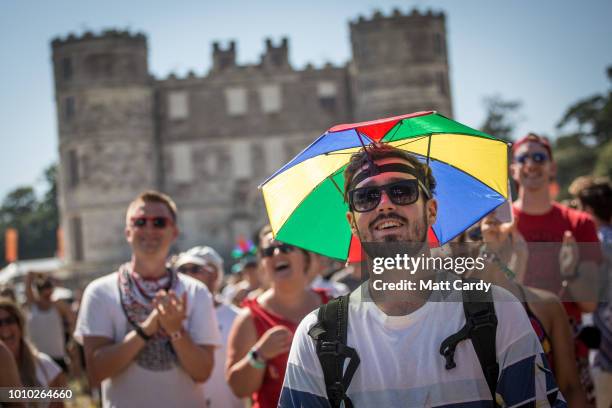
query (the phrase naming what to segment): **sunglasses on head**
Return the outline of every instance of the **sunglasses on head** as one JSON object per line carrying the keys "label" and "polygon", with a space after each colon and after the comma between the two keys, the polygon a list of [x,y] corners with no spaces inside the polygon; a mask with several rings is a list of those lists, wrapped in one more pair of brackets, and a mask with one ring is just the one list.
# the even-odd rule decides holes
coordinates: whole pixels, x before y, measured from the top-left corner
{"label": "sunglasses on head", "polygon": [[381,200],[383,190],[394,204],[402,206],[413,204],[419,199],[419,187],[417,179],[407,179],[384,185],[363,187],[354,189],[349,192],[349,204],[352,209],[357,212],[368,212],[374,210],[379,204]]}
{"label": "sunglasses on head", "polygon": [[521,164],[525,164],[528,158],[530,158],[533,162],[538,164],[546,162],[548,159],[548,155],[544,153],[540,152],[531,153],[531,154],[527,153],[523,154],[516,157],[516,161]]}
{"label": "sunglasses on head", "polygon": [[3,319],[0,319],[0,327],[13,325],[18,323],[18,321],[16,317],[11,315],[11,316],[8,317]]}
{"label": "sunglasses on head", "polygon": [[150,222],[154,228],[163,229],[171,222],[169,218],[165,217],[148,217],[143,216],[139,217],[131,217],[132,226],[141,228],[145,226]]}
{"label": "sunglasses on head", "polygon": [[291,245],[287,244],[281,244],[279,245],[274,245],[264,248],[261,249],[261,256],[265,258],[266,257],[272,257],[274,254],[276,249],[278,249],[280,253],[287,254],[293,251],[294,251],[295,247]]}

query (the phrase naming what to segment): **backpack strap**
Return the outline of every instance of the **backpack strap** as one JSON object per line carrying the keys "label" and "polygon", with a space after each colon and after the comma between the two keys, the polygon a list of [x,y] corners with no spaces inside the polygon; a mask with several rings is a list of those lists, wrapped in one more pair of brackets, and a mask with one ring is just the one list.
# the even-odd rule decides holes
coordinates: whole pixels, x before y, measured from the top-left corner
{"label": "backpack strap", "polygon": [[463,290],[462,295],[466,323],[461,330],[445,339],[440,346],[440,352],[446,359],[445,369],[451,369],[455,367],[454,355],[457,344],[465,339],[471,339],[494,403],[497,407],[495,394],[499,372],[499,367],[496,354],[496,338],[497,320],[491,291]]}
{"label": "backpack strap", "polygon": [[[360,359],[355,349],[347,346],[348,308],[350,295],[345,295],[320,306],[318,313],[318,322],[307,332],[316,342],[317,355],[322,367],[328,399],[333,408],[338,408],[343,401],[345,408],[353,408],[353,404],[345,393],[360,363]],[[343,376],[344,361],[348,358],[349,363]]]}

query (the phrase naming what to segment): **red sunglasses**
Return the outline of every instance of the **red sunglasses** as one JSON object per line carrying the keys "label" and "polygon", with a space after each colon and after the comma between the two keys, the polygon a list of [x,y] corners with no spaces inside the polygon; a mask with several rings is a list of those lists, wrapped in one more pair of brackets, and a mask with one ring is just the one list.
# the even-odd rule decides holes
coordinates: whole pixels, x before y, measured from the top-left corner
{"label": "red sunglasses", "polygon": [[139,228],[145,227],[149,221],[153,227],[158,229],[162,229],[167,227],[168,225],[172,223],[172,220],[167,217],[159,216],[142,216],[138,217],[132,217],[131,220],[132,226]]}

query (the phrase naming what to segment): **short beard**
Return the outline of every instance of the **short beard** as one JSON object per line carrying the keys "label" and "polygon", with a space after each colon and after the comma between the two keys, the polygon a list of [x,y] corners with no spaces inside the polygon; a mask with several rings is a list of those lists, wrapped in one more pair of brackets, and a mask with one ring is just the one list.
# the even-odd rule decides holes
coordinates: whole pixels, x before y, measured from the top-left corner
{"label": "short beard", "polygon": [[[394,242],[400,242],[421,243],[426,242],[427,238],[427,215],[425,211],[423,213],[422,223],[411,223],[404,219],[404,222],[408,223],[407,227],[409,230],[409,235],[406,239],[402,239],[397,235],[388,235],[383,238],[383,242],[391,243]],[[416,237],[416,239],[410,239],[410,237]]]}

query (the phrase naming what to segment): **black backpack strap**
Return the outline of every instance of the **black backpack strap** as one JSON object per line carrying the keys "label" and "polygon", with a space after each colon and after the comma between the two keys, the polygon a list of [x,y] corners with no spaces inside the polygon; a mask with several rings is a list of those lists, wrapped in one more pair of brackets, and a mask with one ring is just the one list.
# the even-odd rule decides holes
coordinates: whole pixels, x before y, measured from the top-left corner
{"label": "black backpack strap", "polygon": [[[347,346],[348,308],[350,295],[345,295],[320,306],[318,313],[318,322],[307,332],[316,342],[317,355],[322,367],[328,399],[333,408],[338,408],[343,401],[346,408],[353,408],[352,402],[346,395],[346,391],[360,363],[360,359],[355,349]],[[343,375],[344,362],[348,357],[349,363]]]}
{"label": "black backpack strap", "polygon": [[459,342],[469,338],[473,345],[483,372],[495,406],[497,406],[495,395],[499,373],[499,367],[496,354],[496,338],[497,320],[491,291],[463,290],[463,306],[466,319],[466,323],[460,331],[450,336],[441,343],[440,352],[446,359],[446,369],[451,369],[457,366],[454,360],[455,348]]}

